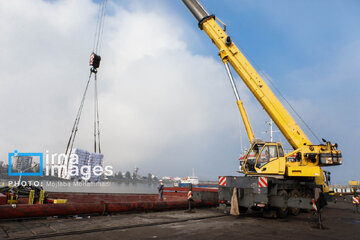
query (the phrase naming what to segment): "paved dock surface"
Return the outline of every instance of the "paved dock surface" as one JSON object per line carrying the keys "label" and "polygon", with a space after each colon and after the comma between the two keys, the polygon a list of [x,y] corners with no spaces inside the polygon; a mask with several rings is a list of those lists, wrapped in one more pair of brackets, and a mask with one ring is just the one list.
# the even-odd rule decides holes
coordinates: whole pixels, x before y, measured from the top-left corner
{"label": "paved dock surface", "polygon": [[119,214],[108,216],[90,216],[59,218],[53,217],[44,219],[0,221],[0,239],[84,239],[88,240],[95,239],[202,239],[210,240],[215,239],[287,239],[295,240],[300,239],[360,239],[360,213],[353,213],[352,204],[341,202],[335,203],[330,203],[323,213],[323,230],[317,228],[318,218],[311,213],[302,213],[298,216],[290,216],[285,219],[267,219],[255,213],[238,216],[230,216],[217,209],[196,209],[196,213],[186,213],[182,210],[161,212]]}

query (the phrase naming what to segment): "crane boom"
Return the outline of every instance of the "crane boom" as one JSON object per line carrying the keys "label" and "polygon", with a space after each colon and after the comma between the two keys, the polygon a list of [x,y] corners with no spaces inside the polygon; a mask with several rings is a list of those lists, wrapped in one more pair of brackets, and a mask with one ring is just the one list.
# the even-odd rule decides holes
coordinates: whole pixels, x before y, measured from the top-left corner
{"label": "crane boom", "polygon": [[311,141],[308,138],[295,121],[284,107],[265,82],[234,43],[232,42],[230,38],[216,21],[214,15],[209,15],[197,0],[182,0],[183,2],[194,16],[199,22],[199,26],[209,37],[219,50],[219,55],[224,63],[229,63],[239,75],[246,85],[275,123],[286,139],[293,148],[297,149],[305,145],[312,145]]}
{"label": "crane boom", "polygon": [[243,121],[250,143],[252,143],[255,138],[254,134],[252,130],[251,126],[241,99],[240,99],[238,91],[235,83],[230,70],[229,66],[227,62],[224,62],[225,67],[227,72],[233,89],[237,102],[238,107],[240,112],[241,118],[242,116]]}

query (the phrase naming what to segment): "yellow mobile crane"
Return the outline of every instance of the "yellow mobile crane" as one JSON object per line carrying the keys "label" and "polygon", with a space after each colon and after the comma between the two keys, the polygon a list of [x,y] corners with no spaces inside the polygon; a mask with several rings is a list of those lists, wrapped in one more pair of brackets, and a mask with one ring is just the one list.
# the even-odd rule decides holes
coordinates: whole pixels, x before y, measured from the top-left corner
{"label": "yellow mobile crane", "polygon": [[[300,208],[311,208],[309,202],[314,196],[314,189],[319,188],[325,193],[329,191],[327,181],[329,177],[326,172],[322,170],[320,166],[332,166],[342,164],[342,158],[341,151],[337,149],[337,145],[324,140],[324,144],[313,144],[298,125],[254,68],[226,33],[226,27],[223,23],[223,29],[218,23],[214,15],[210,15],[197,0],[181,0],[197,20],[199,28],[205,32],[219,50],[219,55],[225,66],[231,82],[237,101],[241,116],[243,120],[251,146],[244,158],[240,163],[241,170],[246,177],[235,177],[229,176],[219,177],[219,200],[229,201],[232,195],[231,189],[237,188],[239,202],[239,206],[246,209],[253,206],[262,206],[267,207],[274,206],[280,208],[280,215],[287,214],[288,206],[293,214],[298,214]],[[294,150],[289,153],[285,154],[281,142],[265,142],[255,138],[250,124],[229,68],[229,64],[231,65],[277,126]]]}

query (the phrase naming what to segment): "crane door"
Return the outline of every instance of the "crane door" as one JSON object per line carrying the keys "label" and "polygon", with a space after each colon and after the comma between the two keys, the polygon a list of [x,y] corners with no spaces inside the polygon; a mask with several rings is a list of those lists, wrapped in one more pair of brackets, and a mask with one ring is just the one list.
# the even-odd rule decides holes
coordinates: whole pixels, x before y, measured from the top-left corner
{"label": "crane door", "polygon": [[262,149],[257,159],[255,169],[257,173],[272,174],[283,174],[285,170],[285,162],[283,149],[281,145],[277,143],[266,143]]}

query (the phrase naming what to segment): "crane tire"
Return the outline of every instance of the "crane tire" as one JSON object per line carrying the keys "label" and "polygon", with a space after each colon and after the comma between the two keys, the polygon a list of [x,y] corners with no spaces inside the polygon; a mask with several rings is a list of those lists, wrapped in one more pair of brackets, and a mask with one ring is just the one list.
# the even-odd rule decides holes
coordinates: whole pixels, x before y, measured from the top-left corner
{"label": "crane tire", "polygon": [[[284,218],[288,216],[289,209],[287,208],[281,208],[277,207],[276,209],[276,213],[277,217],[282,218]],[[279,190],[277,195],[280,196],[284,196],[286,200],[288,198],[288,194],[287,194],[286,190]]]}
{"label": "crane tire", "polygon": [[[289,208],[289,213],[294,216],[296,216],[300,214],[300,208]],[[290,192],[290,197],[301,197],[301,195],[299,191],[295,189]]]}

